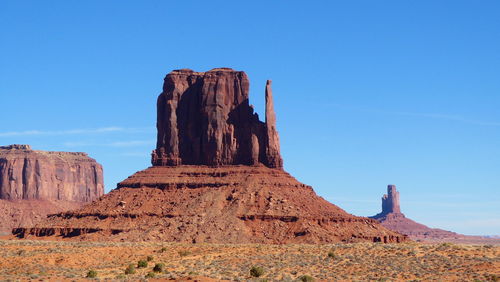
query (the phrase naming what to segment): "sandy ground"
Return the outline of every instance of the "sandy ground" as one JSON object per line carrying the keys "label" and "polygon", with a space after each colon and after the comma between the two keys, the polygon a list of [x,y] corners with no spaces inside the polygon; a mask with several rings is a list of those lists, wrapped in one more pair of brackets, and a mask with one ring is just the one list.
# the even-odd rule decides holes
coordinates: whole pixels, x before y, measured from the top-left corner
{"label": "sandy ground", "polygon": [[[416,243],[394,244],[361,243],[353,244],[307,245],[211,244],[194,244],[147,242],[143,243],[119,242],[68,242],[13,240],[0,240],[0,280],[41,280],[66,281],[84,280],[89,270],[96,270],[97,279],[124,279],[135,280],[144,279],[157,263],[162,263],[166,266],[163,272],[154,274],[155,279],[170,280],[188,279],[202,281],[236,280],[273,281],[299,281],[305,274],[319,281],[427,281],[431,280],[446,281],[500,281],[500,246],[486,245],[424,244]],[[136,266],[141,259],[148,262],[146,268],[137,268],[135,274],[126,275],[125,270],[130,263]],[[254,266],[261,266],[265,272],[258,278],[252,277],[249,270]]]}

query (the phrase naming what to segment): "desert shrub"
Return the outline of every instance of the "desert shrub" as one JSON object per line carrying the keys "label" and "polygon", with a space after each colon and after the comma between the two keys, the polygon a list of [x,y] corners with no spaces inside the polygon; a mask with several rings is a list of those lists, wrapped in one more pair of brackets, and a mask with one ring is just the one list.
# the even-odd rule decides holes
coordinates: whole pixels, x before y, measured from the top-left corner
{"label": "desert shrub", "polygon": [[160,253],[163,253],[167,251],[167,248],[166,247],[162,247],[160,250]]}
{"label": "desert shrub", "polygon": [[152,256],[147,256],[147,260],[148,262],[153,261],[154,257]]}
{"label": "desert shrub", "polygon": [[316,280],[311,276],[307,275],[303,275],[299,277],[299,280],[303,282],[312,282]]}
{"label": "desert shrub", "polygon": [[495,274],[486,274],[484,275],[486,280],[487,281],[491,281],[496,282],[500,281],[500,276]]}
{"label": "desert shrub", "polygon": [[127,275],[131,274],[135,274],[136,271],[135,266],[136,265],[130,264],[129,265],[125,270],[125,274]]}
{"label": "desert shrub", "polygon": [[185,251],[179,251],[178,254],[182,257],[189,255],[190,253],[191,252],[187,251],[183,250]]}
{"label": "desert shrub", "polygon": [[153,269],[154,272],[156,272],[160,273],[164,271],[164,264],[162,263],[159,263],[155,264],[155,265]]}
{"label": "desert shrub", "polygon": [[148,266],[148,262],[145,260],[140,260],[137,265],[138,268],[146,268]]}
{"label": "desert shrub", "polygon": [[147,273],[148,274],[144,277],[149,278],[154,278],[156,276],[154,272],[151,272]]}
{"label": "desert shrub", "polygon": [[87,273],[86,277],[89,278],[96,278],[97,276],[97,272],[94,270],[89,270]]}
{"label": "desert shrub", "polygon": [[328,258],[331,259],[340,259],[340,256],[336,255],[333,251],[329,251],[327,255]]}
{"label": "desert shrub", "polygon": [[250,275],[253,277],[259,277],[263,275],[265,271],[264,270],[262,267],[258,266],[252,266],[252,268],[250,270]]}
{"label": "desert shrub", "polygon": [[116,279],[124,279],[127,277],[123,274],[120,274],[116,276]]}

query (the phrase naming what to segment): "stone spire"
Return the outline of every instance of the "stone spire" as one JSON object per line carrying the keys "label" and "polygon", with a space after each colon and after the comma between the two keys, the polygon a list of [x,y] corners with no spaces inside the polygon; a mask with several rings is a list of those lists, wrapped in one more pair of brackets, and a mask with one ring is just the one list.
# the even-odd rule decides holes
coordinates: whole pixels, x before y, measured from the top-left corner
{"label": "stone spire", "polygon": [[266,154],[270,159],[271,162],[276,164],[278,168],[283,166],[283,161],[280,155],[280,148],[279,137],[276,128],[276,116],[274,110],[274,106],[272,90],[271,86],[273,81],[267,79],[265,92],[266,104],[266,113],[265,120],[266,118],[267,139]]}
{"label": "stone spire", "polygon": [[388,191],[382,198],[382,214],[395,213],[401,213],[400,206],[399,196],[399,192],[396,190],[396,186],[394,185],[388,185],[387,190]]}

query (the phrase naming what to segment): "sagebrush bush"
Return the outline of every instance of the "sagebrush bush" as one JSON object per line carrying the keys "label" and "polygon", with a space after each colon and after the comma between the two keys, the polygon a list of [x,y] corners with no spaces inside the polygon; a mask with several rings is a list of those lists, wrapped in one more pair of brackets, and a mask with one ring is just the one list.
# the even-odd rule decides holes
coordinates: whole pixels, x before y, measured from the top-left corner
{"label": "sagebrush bush", "polygon": [[160,273],[164,271],[164,264],[162,263],[158,263],[154,266],[153,271],[159,273]]}
{"label": "sagebrush bush", "polygon": [[145,260],[142,260],[138,261],[137,267],[140,268],[146,268],[148,266],[148,262]]}
{"label": "sagebrush bush", "polygon": [[147,261],[149,262],[154,260],[154,257],[152,256],[147,256]]}
{"label": "sagebrush bush", "polygon": [[178,254],[182,257],[189,255],[191,253],[188,251],[179,251]]}
{"label": "sagebrush bush", "polygon": [[96,278],[97,276],[97,272],[94,270],[89,270],[87,273],[86,277],[89,278]]}
{"label": "sagebrush bush", "polygon": [[263,268],[259,266],[252,266],[252,268],[250,270],[250,275],[254,277],[259,277],[265,274],[263,273],[265,272]]}
{"label": "sagebrush bush", "polygon": [[148,274],[144,277],[149,278],[154,278],[156,276],[154,272],[151,272],[147,273]]}
{"label": "sagebrush bush", "polygon": [[131,274],[135,274],[136,271],[135,266],[136,265],[130,264],[129,265],[125,270],[125,274],[127,275]]}
{"label": "sagebrush bush", "polygon": [[312,277],[308,275],[303,275],[299,277],[299,280],[303,282],[312,282],[316,280]]}

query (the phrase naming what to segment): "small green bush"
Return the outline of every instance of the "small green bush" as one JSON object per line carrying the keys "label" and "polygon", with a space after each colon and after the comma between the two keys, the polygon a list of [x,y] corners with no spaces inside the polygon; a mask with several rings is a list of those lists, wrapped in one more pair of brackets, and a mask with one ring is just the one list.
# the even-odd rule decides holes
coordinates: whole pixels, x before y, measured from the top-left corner
{"label": "small green bush", "polygon": [[136,272],[135,265],[131,264],[129,264],[129,265],[125,270],[125,274],[127,275],[131,274],[135,274]]}
{"label": "small green bush", "polygon": [[154,257],[152,256],[147,256],[147,260],[148,262],[153,261]]}
{"label": "small green bush", "polygon": [[312,282],[316,280],[312,277],[308,275],[303,275],[299,277],[299,280],[303,282]]}
{"label": "small green bush", "polygon": [[340,256],[339,256],[332,251],[328,252],[328,258],[331,259],[340,259]]}
{"label": "small green bush", "polygon": [[159,273],[160,273],[164,271],[164,264],[162,263],[158,263],[154,266],[153,271]]}
{"label": "small green bush", "polygon": [[151,272],[147,273],[148,274],[144,277],[149,278],[154,278],[156,276],[154,272]]}
{"label": "small green bush", "polygon": [[160,250],[160,253],[163,253],[167,251],[167,248],[166,247],[162,247]]}
{"label": "small green bush", "polygon": [[259,266],[252,266],[252,268],[250,270],[250,275],[253,277],[259,277],[265,274],[263,273],[265,272],[263,268]]}
{"label": "small green bush", "polygon": [[145,260],[140,260],[137,265],[138,268],[146,268],[148,266],[148,262]]}
{"label": "small green bush", "polygon": [[89,278],[96,278],[97,276],[97,272],[94,270],[89,270],[87,273],[86,277]]}

